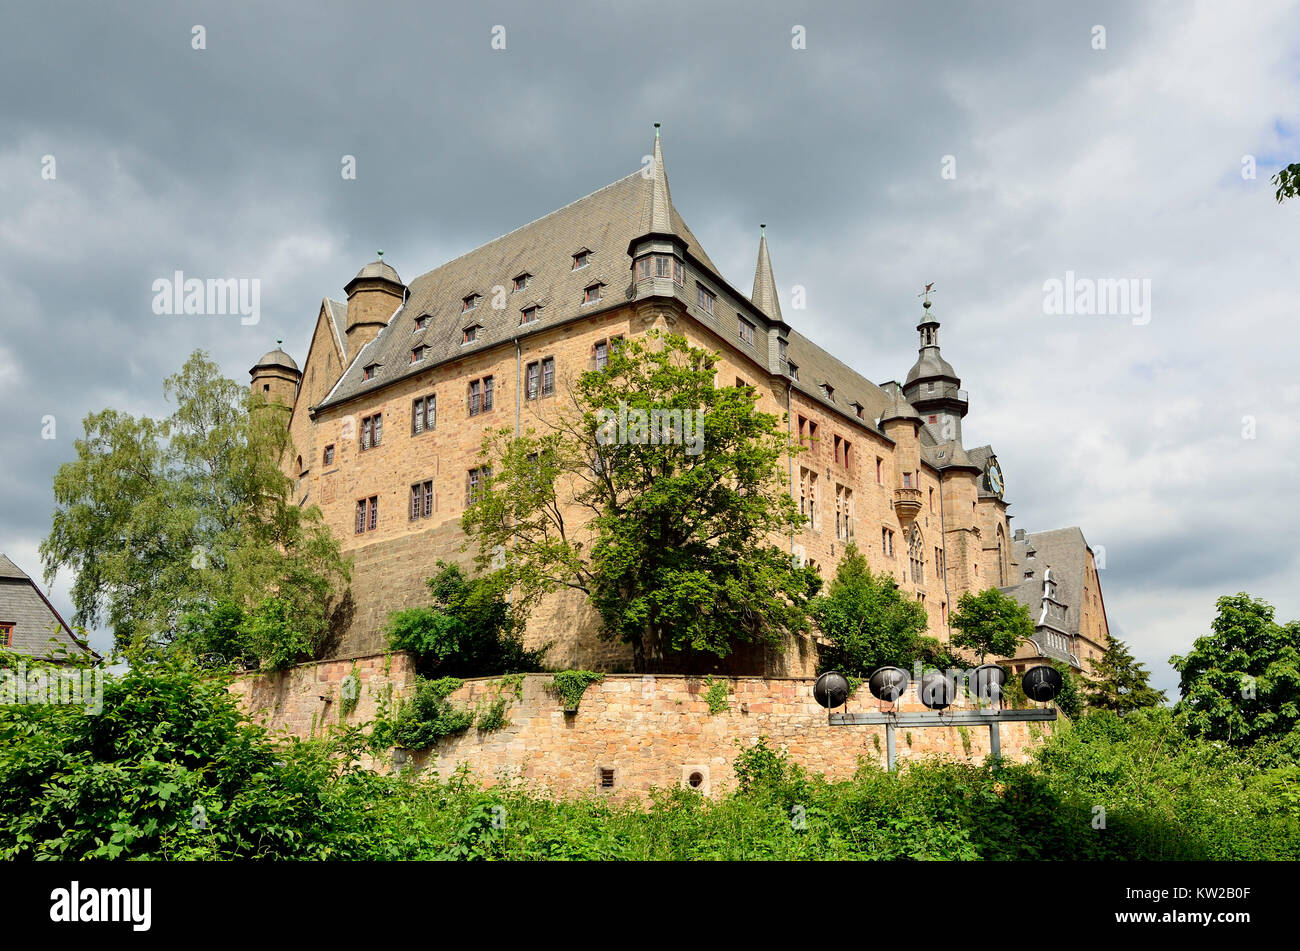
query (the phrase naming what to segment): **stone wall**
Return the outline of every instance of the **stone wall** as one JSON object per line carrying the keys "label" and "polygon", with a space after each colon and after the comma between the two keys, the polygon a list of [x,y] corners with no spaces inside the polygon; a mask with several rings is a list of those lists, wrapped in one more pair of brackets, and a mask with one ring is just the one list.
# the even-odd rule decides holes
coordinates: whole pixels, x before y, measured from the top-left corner
{"label": "stone wall", "polygon": [[[726,678],[728,709],[711,714],[706,697],[709,685],[703,677],[610,675],[587,689],[576,714],[567,714],[549,688],[551,674],[532,674],[517,685],[501,678],[470,679],[449,698],[453,704],[480,709],[499,696],[508,697],[508,726],[493,732],[470,730],[441,740],[434,749],[409,754],[398,750],[393,759],[372,765],[447,776],[463,762],[477,779],[487,785],[522,781],[552,793],[642,797],[652,788],[688,784],[694,774],[706,794],[725,789],[733,783],[733,764],[739,745],[752,745],[761,735],[811,771],[835,780],[851,778],[860,760],[885,765],[884,726],[832,727],[812,696],[811,678]],[[400,653],[302,665],[275,675],[247,675],[232,688],[254,716],[272,728],[286,728],[297,736],[318,735],[342,719],[355,724],[370,718],[385,696],[403,697],[415,680],[410,660]],[[926,756],[943,756],[978,763],[990,752],[987,728],[898,729],[896,743],[900,763]],[[1005,723],[1000,727],[1003,756],[1020,761],[1050,724]],[[344,719],[339,703],[340,683],[355,666],[362,686],[355,710]],[[875,702],[866,692],[848,701],[848,713],[875,710]],[[900,709],[921,710],[914,694],[907,695]],[[602,786],[602,771],[613,770],[613,786]]]}

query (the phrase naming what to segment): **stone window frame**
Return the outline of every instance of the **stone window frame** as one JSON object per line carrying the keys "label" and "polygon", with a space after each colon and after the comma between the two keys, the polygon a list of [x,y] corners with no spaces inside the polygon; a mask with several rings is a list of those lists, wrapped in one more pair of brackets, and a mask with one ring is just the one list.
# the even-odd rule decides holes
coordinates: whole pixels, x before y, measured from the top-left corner
{"label": "stone window frame", "polygon": [[431,478],[411,485],[410,494],[409,520],[413,522],[422,518],[430,518],[436,509],[436,499],[434,491],[434,483]]}

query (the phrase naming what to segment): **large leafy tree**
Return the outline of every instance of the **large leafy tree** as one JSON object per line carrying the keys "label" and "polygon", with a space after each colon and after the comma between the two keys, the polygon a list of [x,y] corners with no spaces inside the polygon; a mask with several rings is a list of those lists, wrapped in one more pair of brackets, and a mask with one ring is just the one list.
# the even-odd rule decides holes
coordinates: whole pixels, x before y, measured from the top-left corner
{"label": "large leafy tree", "polygon": [[927,654],[928,640],[922,636],[927,626],[927,614],[920,603],[903,595],[890,574],[872,574],[865,557],[854,543],[849,543],[825,594],[817,597],[812,604],[811,613],[829,644],[822,652],[822,667],[836,669],[847,675],[864,678],[877,668],[887,665],[906,667]]}
{"label": "large leafy tree", "polygon": [[1107,648],[1092,666],[1090,679],[1085,689],[1088,706],[1095,709],[1103,709],[1123,714],[1146,707],[1157,706],[1165,701],[1164,693],[1149,686],[1149,672],[1134,657],[1125,643],[1117,637],[1111,637]]}
{"label": "large leafy tree", "polygon": [[1249,746],[1261,740],[1279,740],[1295,733],[1300,723],[1300,622],[1276,623],[1272,605],[1243,593],[1219,598],[1210,634],[1197,639],[1188,654],[1171,656],[1170,663],[1180,675],[1180,700],[1174,709],[1191,733],[1238,746]]}
{"label": "large leafy tree", "polygon": [[[498,565],[504,582],[515,587],[522,604],[564,586],[586,593],[602,618],[604,635],[630,643],[638,671],[681,667],[693,654],[727,657],[742,643],[780,645],[788,635],[808,629],[807,602],[820,584],[814,570],[798,567],[771,541],[803,522],[783,482],[786,456],[795,451],[778,417],[757,411],[753,388],[715,386],[716,355],[689,345],[683,336],[653,332],[614,349],[605,368],[586,371],[570,387],[572,404],[549,417],[541,432],[501,430],[485,437],[481,455],[494,473],[462,519],[465,530],[479,542],[479,568]],[[654,414],[681,414],[694,423],[696,410],[704,413],[698,431],[681,430],[687,444],[650,438],[644,423]]]}
{"label": "large leafy tree", "polygon": [[277,664],[312,652],[326,633],[329,598],[348,577],[348,566],[316,507],[300,508],[293,499],[293,483],[278,466],[289,445],[285,410],[224,376],[205,353],[196,350],[177,374],[165,380],[164,393],[176,409],[161,421],[108,409],[87,415],[74,460],[61,466],[54,480],[55,509],[50,534],[40,546],[47,582],[63,567],[75,572],[72,590],[75,623],[90,626],[104,620],[114,631],[118,647],[174,642],[179,631],[205,631],[232,653],[275,655]]}
{"label": "large leafy tree", "polygon": [[951,641],[954,646],[971,650],[979,656],[982,664],[986,656],[1008,657],[1012,656],[1020,642],[1034,636],[1034,624],[1026,606],[993,587],[978,593],[966,591],[960,598],[950,620],[954,632]]}

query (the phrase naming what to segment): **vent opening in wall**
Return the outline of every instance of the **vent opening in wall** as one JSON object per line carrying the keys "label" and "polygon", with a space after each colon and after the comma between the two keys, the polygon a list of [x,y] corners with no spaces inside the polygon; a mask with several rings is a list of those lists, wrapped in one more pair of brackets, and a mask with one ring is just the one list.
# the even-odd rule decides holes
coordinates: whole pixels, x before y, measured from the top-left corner
{"label": "vent opening in wall", "polygon": [[610,789],[614,788],[615,782],[615,770],[612,768],[601,768],[599,772],[600,776],[600,787],[604,789]]}
{"label": "vent opening in wall", "polygon": [[688,778],[688,785],[692,788],[698,789],[704,784],[704,777],[702,773],[698,771],[692,771]]}

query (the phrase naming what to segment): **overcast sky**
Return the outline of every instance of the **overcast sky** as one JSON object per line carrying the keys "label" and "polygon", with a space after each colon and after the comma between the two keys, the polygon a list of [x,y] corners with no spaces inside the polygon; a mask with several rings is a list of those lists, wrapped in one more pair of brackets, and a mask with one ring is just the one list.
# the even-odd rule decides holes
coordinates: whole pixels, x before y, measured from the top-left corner
{"label": "overcast sky", "polygon": [[[279,338],[301,363],[322,296],[334,296],[379,247],[406,280],[638,169],[659,120],[675,205],[733,285],[750,287],[759,222],[766,222],[785,319],[877,382],[902,377],[915,359],[919,288],[933,281],[944,353],[971,392],[966,445],[993,444],[1005,471],[1014,527],[1036,531],[1077,524],[1106,560],[1101,582],[1113,632],[1128,640],[1162,689],[1177,684],[1166,659],[1207,631],[1217,596],[1244,590],[1274,602],[1282,619],[1300,616],[1298,570],[1300,200],[1277,206],[1268,180],[1280,165],[1300,159],[1300,8],[1294,3],[861,4],[533,3],[434,8],[429,3],[7,4],[0,23],[0,450],[4,462],[0,548],[35,577],[52,507],[51,481],[91,410],[165,414],[160,382],[196,348],[206,348],[236,380]],[[261,318],[155,316],[152,283],[181,269],[189,276],[260,279]],[[1045,314],[1045,283],[1077,278],[1150,281],[1150,313],[1112,316]],[[52,599],[68,615],[68,577],[59,578]],[[791,285],[806,287],[807,308],[792,307]],[[44,416],[56,418],[56,439],[41,439]],[[356,180],[341,175],[345,155],[356,156]],[[504,27],[505,50],[492,49],[495,26]]]}

